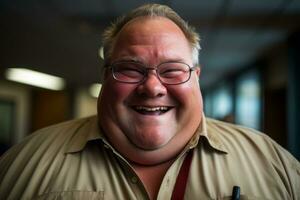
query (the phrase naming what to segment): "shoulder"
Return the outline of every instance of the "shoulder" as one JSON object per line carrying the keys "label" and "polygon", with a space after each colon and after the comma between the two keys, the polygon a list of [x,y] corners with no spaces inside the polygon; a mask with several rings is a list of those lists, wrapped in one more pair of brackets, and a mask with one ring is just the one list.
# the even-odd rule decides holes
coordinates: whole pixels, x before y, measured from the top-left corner
{"label": "shoulder", "polygon": [[9,150],[4,155],[5,158],[6,154],[10,154],[11,152],[21,148],[21,149],[29,145],[32,148],[39,148],[41,144],[42,145],[49,145],[56,141],[60,143],[59,141],[63,142],[67,142],[67,140],[73,137],[82,127],[90,122],[90,121],[95,120],[96,116],[91,117],[72,120],[64,122],[47,127],[41,129],[34,132],[25,138],[20,143],[15,145]]}
{"label": "shoulder", "polygon": [[28,136],[22,141],[18,144],[15,145],[2,155],[0,159],[0,178],[5,175],[4,173],[12,164],[19,163],[19,166],[23,164],[37,162],[44,158],[48,156],[55,156],[64,151],[68,144],[71,139],[76,136],[79,130],[85,125],[89,123],[92,119],[97,117],[90,117],[87,118],[72,120],[54,125],[41,129],[35,132]]}
{"label": "shoulder", "polygon": [[34,193],[34,189],[44,180],[47,173],[50,178],[65,157],[65,152],[72,140],[80,135],[81,139],[83,134],[89,134],[89,130],[90,124],[96,121],[96,117],[90,117],[88,118],[78,119],[65,122],[38,130],[26,138],[20,143],[14,146],[5,153],[0,159],[0,196],[4,197],[7,195],[13,195],[17,197],[16,199],[20,199],[20,195],[25,194],[23,195]]}
{"label": "shoulder", "polygon": [[71,120],[60,123],[46,127],[36,131],[33,133],[27,138],[25,138],[25,141],[30,140],[30,139],[42,136],[48,137],[55,136],[62,136],[71,135],[75,133],[83,126],[93,120],[95,120],[96,116],[91,116],[93,117],[90,117],[78,119]]}
{"label": "shoulder", "polygon": [[295,158],[285,149],[267,135],[256,130],[211,119],[207,119],[207,127],[208,137],[212,136],[216,138],[227,152],[226,159],[231,162],[230,166],[234,165],[234,163],[239,163],[239,168],[244,168],[246,169],[252,166],[252,171],[258,170],[261,172],[254,172],[257,174],[261,174],[262,177],[268,174],[276,181],[281,180],[285,186],[293,196],[300,196],[300,162]]}
{"label": "shoulder", "polygon": [[288,151],[267,135],[259,131],[249,128],[242,126],[227,123],[211,119],[207,119],[207,130],[209,135],[214,135],[222,144],[228,152],[230,154],[255,157],[262,159],[266,159],[275,164],[281,165],[285,169],[289,164],[289,167],[295,169],[300,175],[300,164]]}
{"label": "shoulder", "polygon": [[[300,165],[299,161],[290,154],[286,149],[281,146],[267,135],[263,133],[253,129],[237,125],[227,123],[212,119],[207,119],[207,129],[208,135],[214,135],[222,144],[227,151],[229,155],[235,156],[236,158],[243,157],[250,160],[260,162],[262,163],[266,161],[268,162],[275,168],[282,173],[287,174],[292,179],[300,176]],[[300,181],[298,181],[299,185],[300,187]]]}

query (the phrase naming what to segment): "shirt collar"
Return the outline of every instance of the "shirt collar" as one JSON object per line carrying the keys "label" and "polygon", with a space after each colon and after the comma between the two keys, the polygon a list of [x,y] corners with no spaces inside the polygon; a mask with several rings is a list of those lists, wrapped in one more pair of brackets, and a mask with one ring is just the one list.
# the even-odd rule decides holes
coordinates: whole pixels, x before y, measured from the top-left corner
{"label": "shirt collar", "polygon": [[206,118],[204,114],[203,112],[201,122],[195,134],[191,139],[188,145],[189,148],[191,149],[197,146],[200,141],[201,143],[203,139],[206,139],[207,143],[208,141],[209,146],[218,151],[225,153],[227,153],[227,150],[223,144],[221,140],[218,136],[219,133],[217,131],[208,129],[207,125],[208,126]]}
{"label": "shirt collar", "polygon": [[89,141],[101,139],[103,138],[103,136],[100,131],[99,129],[98,122],[98,117],[96,116],[91,116],[93,117],[86,118],[79,127],[78,129],[71,139],[67,146],[65,153],[73,153],[77,152],[82,151]]}
{"label": "shirt collar", "polygon": [[[69,144],[67,146],[65,153],[72,153],[82,151],[89,141],[102,139],[106,145],[111,146],[106,140],[99,127],[98,119],[97,115],[92,117],[86,118],[77,131],[71,139]],[[201,122],[196,132],[187,145],[187,149],[195,148],[198,144],[198,142],[205,138],[210,146],[214,149],[221,152],[227,153],[226,149],[219,137],[217,132],[213,130],[208,131],[207,126],[207,122],[205,116],[203,112]]]}

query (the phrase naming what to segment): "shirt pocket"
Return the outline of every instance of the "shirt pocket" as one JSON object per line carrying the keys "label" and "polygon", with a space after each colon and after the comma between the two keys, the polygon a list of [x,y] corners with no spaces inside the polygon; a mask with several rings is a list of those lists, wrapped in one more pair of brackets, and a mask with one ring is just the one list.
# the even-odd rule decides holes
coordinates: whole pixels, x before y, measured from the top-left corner
{"label": "shirt pocket", "polygon": [[[240,195],[240,200],[270,200],[270,199],[263,197],[254,196],[250,195]],[[228,197],[219,197],[215,199],[211,199],[214,200],[230,200],[233,198],[230,196],[226,196]]]}
{"label": "shirt pocket", "polygon": [[51,192],[40,195],[37,197],[33,199],[35,200],[104,200],[104,191],[65,191],[61,191],[59,192]]}

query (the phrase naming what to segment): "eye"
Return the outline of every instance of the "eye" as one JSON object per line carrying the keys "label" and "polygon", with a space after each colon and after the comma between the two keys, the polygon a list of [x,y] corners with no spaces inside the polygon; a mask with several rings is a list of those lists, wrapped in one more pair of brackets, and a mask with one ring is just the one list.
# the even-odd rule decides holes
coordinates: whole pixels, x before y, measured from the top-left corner
{"label": "eye", "polygon": [[139,77],[144,75],[144,72],[143,67],[140,66],[140,65],[133,63],[119,63],[114,66],[114,73],[119,75],[120,76],[125,76],[135,78],[135,77]]}
{"label": "eye", "polygon": [[164,64],[159,67],[159,73],[161,77],[166,78],[171,78],[178,77],[184,75],[187,71],[188,73],[188,67],[186,65],[178,63],[172,63],[168,64]]}

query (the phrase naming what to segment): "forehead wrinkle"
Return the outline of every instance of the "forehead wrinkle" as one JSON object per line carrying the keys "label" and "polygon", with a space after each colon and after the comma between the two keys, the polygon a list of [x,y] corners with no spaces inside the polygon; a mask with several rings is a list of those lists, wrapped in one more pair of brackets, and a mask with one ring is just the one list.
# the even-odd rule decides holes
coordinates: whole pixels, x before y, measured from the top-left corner
{"label": "forehead wrinkle", "polygon": [[161,63],[173,61],[174,62],[184,62],[186,61],[179,56],[181,55],[176,55],[177,53],[174,55],[175,54],[170,52],[160,51],[159,48],[154,48],[156,49],[151,48],[147,49],[141,49],[146,53],[141,54],[141,50],[135,50],[134,47],[133,47],[124,52],[124,55],[120,54],[118,60],[117,58],[115,62],[124,61],[131,61],[141,63],[147,65],[157,65]]}
{"label": "forehead wrinkle", "polygon": [[[187,39],[182,31],[175,23],[168,19],[164,18],[160,19],[156,18],[139,18],[131,21],[122,28],[117,37],[114,50],[118,51],[117,59],[123,59],[132,58],[137,61],[142,62],[149,65],[158,64],[161,62],[172,61],[184,61],[181,55],[181,51],[164,51],[164,49],[174,49],[173,45],[174,43],[174,36],[184,40],[187,46],[189,51],[191,52],[190,46]],[[157,25],[163,21],[163,25]],[[121,46],[117,45],[121,43]],[[161,45],[162,42],[164,46]]]}
{"label": "forehead wrinkle", "polygon": [[[126,42],[127,44],[126,49],[127,53],[128,53],[136,59],[140,61],[144,61],[147,60],[147,57],[155,58],[155,59],[164,61],[183,60],[182,57],[182,52],[175,47],[174,46],[174,34],[168,33],[170,32],[164,33],[159,33],[155,34],[151,34],[151,37],[149,34],[145,34],[145,37],[141,37],[139,34],[139,37],[133,37],[134,39]],[[181,37],[180,40],[182,39],[186,42],[186,46],[189,51],[190,49],[187,40],[179,34],[176,34],[177,37]],[[173,49],[176,48],[176,51],[169,51],[169,50]],[[143,39],[146,38],[148,39]]]}

